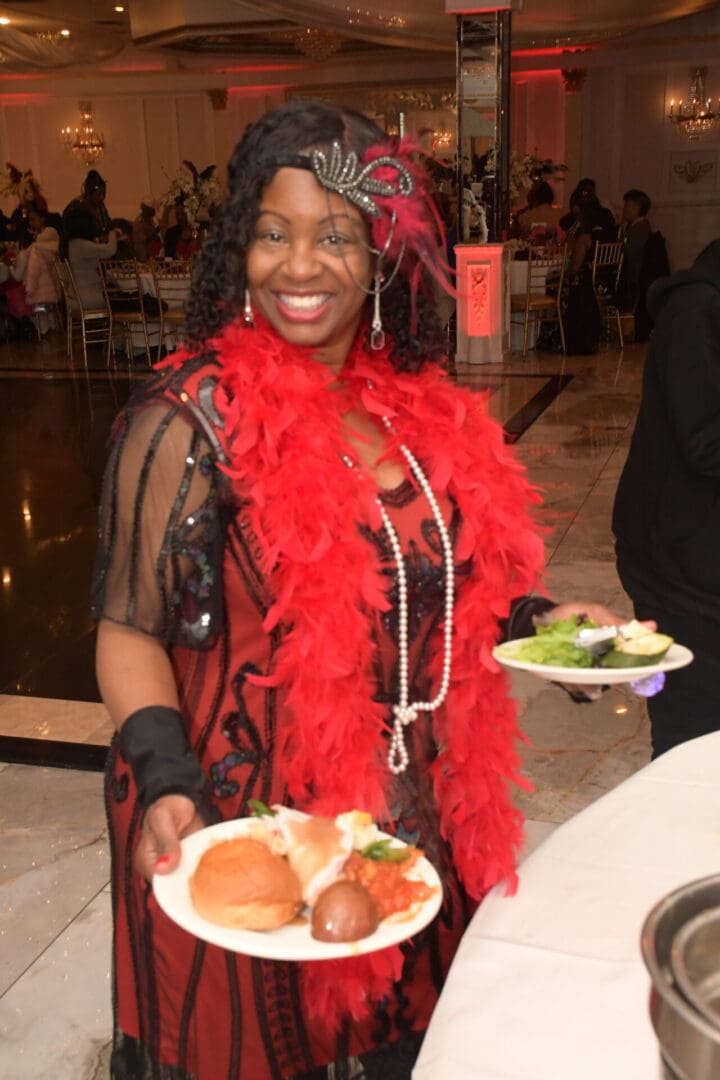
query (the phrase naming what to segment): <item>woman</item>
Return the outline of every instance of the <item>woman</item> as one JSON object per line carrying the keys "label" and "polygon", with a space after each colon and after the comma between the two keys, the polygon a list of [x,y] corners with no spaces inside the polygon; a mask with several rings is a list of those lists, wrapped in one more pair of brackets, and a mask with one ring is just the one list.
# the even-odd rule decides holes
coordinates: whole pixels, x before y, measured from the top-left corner
{"label": "woman", "polygon": [[561,209],[554,206],[554,193],[550,184],[545,181],[540,181],[528,192],[528,207],[521,212],[517,214],[515,221],[515,233],[522,238],[527,238],[532,235],[547,236],[554,236],[560,228],[560,219],[563,215]]}
{"label": "woman", "polygon": [[[99,623],[97,669],[104,700],[120,731],[108,758],[107,801],[112,836],[116,1023],[113,1077],[169,1080],[338,1076],[407,1077],[455,947],[478,898],[499,878],[513,879],[513,853],[522,831],[506,787],[516,775],[514,707],[489,652],[505,619],[518,631],[552,602],[527,595],[535,583],[543,551],[527,510],[534,496],[478,398],[447,385],[439,366],[442,332],[425,297],[426,267],[439,250],[420,170],[402,144],[388,147],[376,126],[357,114],[324,104],[291,103],[248,127],[229,164],[229,193],[198,259],[188,311],[188,342],[118,423],[104,490],[95,600]],[[417,841],[444,877],[442,915],[410,944],[349,960],[300,964],[272,962],[225,953],[180,931],[159,910],[145,879],[178,865],[180,838],[212,820],[246,816],[250,797],[330,814],[359,806],[403,839]]]}
{"label": "woman", "polygon": [[83,306],[87,310],[105,309],[106,304],[98,269],[99,260],[112,258],[116,255],[119,237],[122,235],[119,229],[111,229],[106,237],[101,234],[96,219],[81,207],[73,212],[66,214],[64,220],[65,231],[60,252],[68,259]]}
{"label": "woman", "polygon": [[[563,351],[572,355],[589,355],[597,350],[601,329],[601,317],[592,279],[592,266],[596,242],[605,240],[606,234],[599,201],[594,195],[586,195],[578,200],[575,205],[576,220],[569,233],[567,243],[567,256],[562,284],[561,308],[564,336],[564,347],[558,324],[546,322],[542,326],[536,345],[537,350],[558,352]],[[557,293],[557,284],[553,296]]]}
{"label": "woman", "polygon": [[48,212],[38,205],[33,205],[28,208],[28,224],[32,238],[31,244],[19,252],[11,271],[16,281],[24,281],[27,273],[29,259],[33,251],[39,249],[46,253],[50,259],[58,254],[60,245],[60,237],[58,231],[48,222]]}
{"label": "woman", "polygon": [[15,262],[9,267],[12,277],[23,284],[24,302],[27,309],[26,313],[35,315],[37,331],[43,337],[50,327],[49,309],[61,299],[61,289],[53,261],[59,252],[60,240],[58,232],[49,222],[48,213],[43,204],[33,204],[28,207],[28,224],[34,239],[32,244],[19,252]]}
{"label": "woman", "polygon": [[69,203],[63,213],[63,222],[69,217],[82,212],[90,215],[95,221],[98,235],[106,235],[111,227],[111,217],[105,203],[107,188],[106,182],[96,169],[90,169],[83,183],[80,196]]}

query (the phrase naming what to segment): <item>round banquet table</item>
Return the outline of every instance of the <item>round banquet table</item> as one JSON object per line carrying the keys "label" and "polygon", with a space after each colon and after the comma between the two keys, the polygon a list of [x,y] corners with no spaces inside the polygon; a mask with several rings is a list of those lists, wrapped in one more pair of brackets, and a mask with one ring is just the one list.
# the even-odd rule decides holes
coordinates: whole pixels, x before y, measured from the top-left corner
{"label": "round banquet table", "polygon": [[488,894],[465,934],[436,1008],[412,1080],[610,1080],[659,1080],[662,1074],[658,1046],[648,1015],[649,980],[640,955],[639,936],[645,916],[656,901],[681,884],[720,871],[720,731],[680,745],[650,764],[559,828],[520,865],[518,894],[510,898],[499,886]]}

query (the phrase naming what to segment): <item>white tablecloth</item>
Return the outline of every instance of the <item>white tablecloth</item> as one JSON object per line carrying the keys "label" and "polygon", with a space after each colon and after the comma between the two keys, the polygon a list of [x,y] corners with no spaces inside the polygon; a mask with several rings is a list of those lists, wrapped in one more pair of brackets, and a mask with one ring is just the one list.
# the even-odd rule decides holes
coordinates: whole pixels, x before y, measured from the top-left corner
{"label": "white tablecloth", "polygon": [[639,935],[644,918],[655,902],[677,886],[720,870],[720,732],[681,745],[655,761],[555,831],[520,867],[520,886],[515,898],[493,889],[478,910],[462,942],[431,1023],[413,1076],[414,1080],[656,1080],[661,1075],[658,1047],[648,1014],[649,981],[639,951]]}

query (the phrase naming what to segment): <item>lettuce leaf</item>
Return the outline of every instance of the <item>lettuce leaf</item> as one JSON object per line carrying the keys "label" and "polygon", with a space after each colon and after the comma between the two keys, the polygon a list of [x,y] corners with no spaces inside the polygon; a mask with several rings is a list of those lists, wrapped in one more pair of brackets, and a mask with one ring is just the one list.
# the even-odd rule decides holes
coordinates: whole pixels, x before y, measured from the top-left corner
{"label": "lettuce leaf", "polygon": [[564,620],[557,620],[547,626],[538,626],[535,637],[518,642],[513,652],[514,656],[526,662],[552,666],[580,668],[593,667],[594,659],[590,652],[573,644],[575,638],[579,630],[595,628],[597,624],[591,620],[578,621],[575,617]]}

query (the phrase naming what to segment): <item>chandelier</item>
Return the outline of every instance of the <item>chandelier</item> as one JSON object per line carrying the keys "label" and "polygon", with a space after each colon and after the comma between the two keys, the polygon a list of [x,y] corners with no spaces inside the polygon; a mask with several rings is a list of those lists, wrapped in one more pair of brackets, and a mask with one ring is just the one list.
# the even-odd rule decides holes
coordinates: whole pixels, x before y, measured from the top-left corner
{"label": "chandelier", "polygon": [[105,147],[104,134],[96,132],[93,126],[93,118],[91,102],[81,101],[79,107],[81,121],[80,126],[73,129],[69,126],[61,129],[61,135],[73,154],[87,166],[91,166],[103,154]]}
{"label": "chandelier", "polygon": [[292,43],[300,52],[317,62],[323,62],[339,50],[343,41],[340,35],[319,29],[310,27],[281,33],[276,35],[278,39]]}
{"label": "chandelier", "polygon": [[33,34],[36,40],[44,42],[52,45],[56,45],[66,41],[70,38],[71,34],[70,30],[66,29],[58,30],[38,31]]}
{"label": "chandelier", "polygon": [[681,99],[676,106],[675,99],[671,100],[668,114],[668,118],[691,142],[711,133],[720,118],[720,114],[712,110],[712,99],[706,97],[705,84],[707,68],[691,69],[689,91],[689,98],[686,102]]}
{"label": "chandelier", "polygon": [[447,129],[437,129],[432,131],[432,147],[433,151],[438,150],[443,151],[448,150],[454,141],[455,136],[453,132]]}

